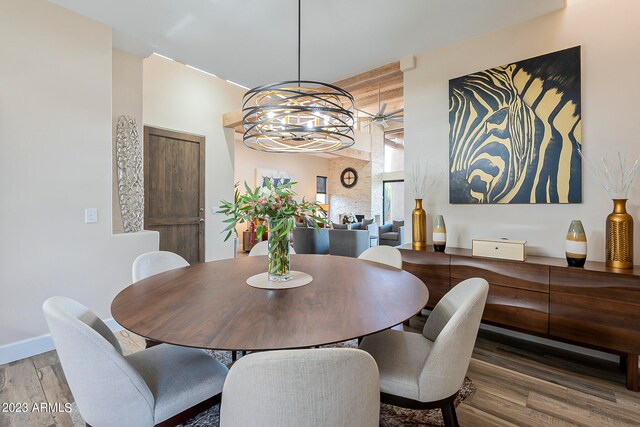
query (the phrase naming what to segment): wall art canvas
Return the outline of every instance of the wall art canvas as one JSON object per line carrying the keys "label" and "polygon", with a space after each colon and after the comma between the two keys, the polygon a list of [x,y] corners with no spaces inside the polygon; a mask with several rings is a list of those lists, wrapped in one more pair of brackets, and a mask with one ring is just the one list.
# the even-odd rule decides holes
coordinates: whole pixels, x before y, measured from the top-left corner
{"label": "wall art canvas", "polygon": [[581,159],[577,149],[581,146],[580,46],[497,67],[450,80],[449,84],[450,186],[450,204],[560,203],[582,203],[582,172]]}
{"label": "wall art canvas", "polygon": [[282,171],[272,170],[266,169],[262,169],[256,168],[256,187],[262,187],[266,186],[266,181],[269,180],[273,186],[275,186],[288,183],[293,181],[292,177],[288,172]]}

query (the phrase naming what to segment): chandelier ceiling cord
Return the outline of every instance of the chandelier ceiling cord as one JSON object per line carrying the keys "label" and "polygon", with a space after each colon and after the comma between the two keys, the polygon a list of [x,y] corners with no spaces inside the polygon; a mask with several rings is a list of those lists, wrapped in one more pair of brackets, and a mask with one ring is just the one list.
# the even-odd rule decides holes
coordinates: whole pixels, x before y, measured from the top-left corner
{"label": "chandelier ceiling cord", "polygon": [[249,148],[262,151],[281,153],[311,153],[336,151],[354,145],[353,117],[354,99],[350,93],[334,85],[313,81],[301,80],[301,0],[298,1],[298,79],[294,81],[286,81],[258,86],[247,91],[243,98],[243,142]]}

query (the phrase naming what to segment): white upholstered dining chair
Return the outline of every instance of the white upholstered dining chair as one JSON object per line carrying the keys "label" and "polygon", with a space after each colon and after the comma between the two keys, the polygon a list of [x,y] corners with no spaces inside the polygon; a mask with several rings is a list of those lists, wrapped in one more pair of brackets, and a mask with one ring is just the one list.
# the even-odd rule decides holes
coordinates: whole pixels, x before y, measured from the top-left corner
{"label": "white upholstered dining chair", "polygon": [[132,279],[134,283],[150,276],[178,268],[185,267],[190,265],[184,258],[172,252],[164,251],[154,251],[140,254],[134,261],[132,267]]}
{"label": "white upholstered dining chair", "polygon": [[65,297],[51,297],[44,303],[43,310],[67,381],[83,418],[90,426],[144,427],[158,425],[175,425],[219,402],[224,380],[228,371],[226,367],[202,350],[162,344],[124,357],[121,348],[116,338],[106,325],[91,311],[76,301]]}
{"label": "white upholstered dining chair", "polygon": [[479,278],[472,278],[464,281],[452,288],[438,303],[430,314],[421,334],[394,330],[387,330],[364,338],[359,348],[371,354],[376,361],[379,369],[381,401],[393,405],[416,409],[424,409],[441,408],[445,426],[458,426],[454,402],[464,380],[470,361],[486,300],[489,287],[486,280]]}
{"label": "white upholstered dining chair", "polygon": [[[254,246],[249,253],[249,256],[267,256],[268,254],[268,241],[261,241]],[[290,250],[290,254],[296,254],[295,250],[291,247]]]}
{"label": "white upholstered dining chair", "polygon": [[[186,260],[179,255],[168,251],[152,251],[139,255],[134,261],[132,267],[132,280],[134,283],[151,276],[175,269],[185,267],[190,265]],[[149,348],[159,344],[159,342],[149,339],[145,339],[146,347]]]}
{"label": "white upholstered dining chair", "polygon": [[390,246],[374,246],[365,250],[358,258],[383,264],[400,269],[402,268],[402,257],[400,252],[397,248]]}
{"label": "white upholstered dining chair", "polygon": [[378,369],[372,357],[363,351],[343,348],[321,348],[323,349],[285,350],[254,353],[242,358],[233,365],[224,384],[220,421],[220,427],[270,427],[275,426],[290,427],[349,427],[353,426],[378,427],[380,406]]}

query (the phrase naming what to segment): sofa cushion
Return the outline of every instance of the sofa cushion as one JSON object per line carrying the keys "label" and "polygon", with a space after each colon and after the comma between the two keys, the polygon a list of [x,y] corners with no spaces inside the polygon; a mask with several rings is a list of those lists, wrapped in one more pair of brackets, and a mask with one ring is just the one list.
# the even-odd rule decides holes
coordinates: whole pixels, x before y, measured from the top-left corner
{"label": "sofa cushion", "polygon": [[348,229],[353,230],[360,230],[361,228],[361,223],[359,222],[355,222],[357,223],[348,224]]}
{"label": "sofa cushion", "polygon": [[383,233],[380,235],[380,239],[385,240],[398,240],[398,232],[386,232],[388,233]]}
{"label": "sofa cushion", "polygon": [[404,221],[396,221],[394,220],[392,224],[392,231],[394,232],[398,232],[399,228],[399,227],[404,226]]}
{"label": "sofa cushion", "polygon": [[305,228],[307,227],[305,223],[306,222],[296,222],[295,225],[296,228]]}
{"label": "sofa cushion", "polygon": [[347,225],[349,224],[342,224],[334,223],[332,222],[331,224],[333,229],[347,230],[349,226]]}

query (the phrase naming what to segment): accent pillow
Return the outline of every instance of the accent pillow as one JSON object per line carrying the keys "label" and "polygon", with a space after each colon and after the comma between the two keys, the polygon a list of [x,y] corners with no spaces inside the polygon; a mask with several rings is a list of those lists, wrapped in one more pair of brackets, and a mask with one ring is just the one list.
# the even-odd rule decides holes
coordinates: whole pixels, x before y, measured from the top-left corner
{"label": "accent pillow", "polygon": [[394,220],[392,224],[392,232],[397,232],[399,231],[399,227],[404,226],[404,221],[396,221]]}
{"label": "accent pillow", "polygon": [[372,219],[366,220],[368,219],[363,219],[361,227],[361,229],[366,230],[368,229],[368,225],[372,224],[374,220]]}
{"label": "accent pillow", "polygon": [[333,229],[340,229],[347,230],[348,228],[348,224],[340,224],[334,223],[332,222],[331,224]]}
{"label": "accent pillow", "polygon": [[348,224],[349,227],[347,228],[350,230],[360,230],[361,228],[361,223],[359,222],[355,222],[357,223]]}

